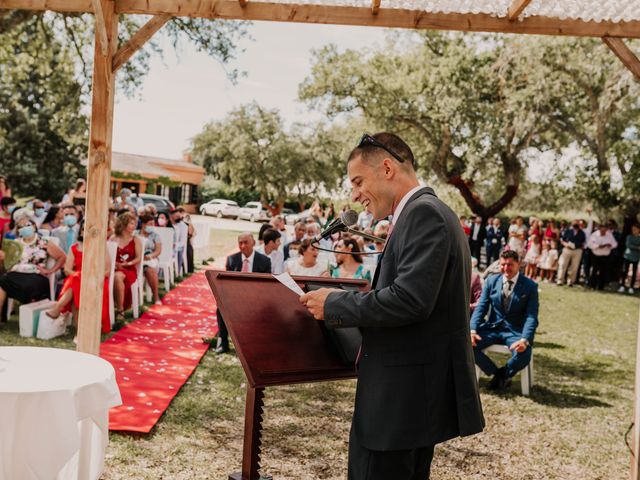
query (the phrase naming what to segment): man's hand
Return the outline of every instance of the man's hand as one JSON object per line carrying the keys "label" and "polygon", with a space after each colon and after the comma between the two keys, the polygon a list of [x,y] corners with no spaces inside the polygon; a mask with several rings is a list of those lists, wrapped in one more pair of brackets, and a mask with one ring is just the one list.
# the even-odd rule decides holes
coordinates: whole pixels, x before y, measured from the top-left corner
{"label": "man's hand", "polygon": [[519,353],[521,353],[525,351],[528,345],[526,340],[522,339],[515,342],[509,347],[510,350],[515,351]]}
{"label": "man's hand", "polygon": [[473,347],[476,347],[478,341],[482,340],[482,337],[477,334],[478,333],[473,332],[472,331],[470,335],[471,339],[471,343]]}
{"label": "man's hand", "polygon": [[315,319],[320,320],[324,320],[324,305],[329,294],[335,291],[341,291],[338,289],[323,288],[309,292],[299,297],[299,301],[308,309]]}

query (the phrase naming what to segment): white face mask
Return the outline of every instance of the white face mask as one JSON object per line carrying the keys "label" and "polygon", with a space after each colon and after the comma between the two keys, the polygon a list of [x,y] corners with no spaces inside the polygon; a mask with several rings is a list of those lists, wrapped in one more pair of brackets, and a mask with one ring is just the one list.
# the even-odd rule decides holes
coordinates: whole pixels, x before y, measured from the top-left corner
{"label": "white face mask", "polygon": [[291,258],[297,258],[299,257],[299,253],[298,250],[294,249],[290,249],[289,252],[290,259]]}

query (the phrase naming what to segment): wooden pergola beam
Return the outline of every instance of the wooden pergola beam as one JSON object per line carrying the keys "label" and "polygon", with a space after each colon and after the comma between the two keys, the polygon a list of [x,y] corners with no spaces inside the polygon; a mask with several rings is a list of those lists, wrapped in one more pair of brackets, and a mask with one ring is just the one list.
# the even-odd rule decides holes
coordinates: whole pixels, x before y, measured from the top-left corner
{"label": "wooden pergola beam", "polygon": [[374,16],[378,14],[380,9],[381,0],[372,0],[372,2],[371,11]]}
{"label": "wooden pergola beam", "polygon": [[103,57],[107,56],[108,52],[108,46],[107,33],[106,29],[104,16],[100,0],[92,0],[93,10],[94,10],[95,24],[96,37],[99,41],[100,52]]}
{"label": "wooden pergola beam", "polygon": [[[328,5],[290,4],[258,2],[249,2],[243,8],[237,0],[115,0],[115,9],[117,14],[171,15],[215,19],[228,19],[364,26],[417,29],[452,30],[461,31],[590,37],[601,37],[640,38],[640,21],[620,22],[604,21],[600,22],[537,16],[526,17],[514,23],[507,17],[497,17],[486,14],[429,13],[423,11],[406,9],[380,8],[377,15],[372,15],[372,8]],[[64,12],[93,12],[92,0],[0,0],[0,8],[40,10],[50,10]]]}
{"label": "wooden pergola beam", "polygon": [[532,0],[513,0],[508,10],[507,18],[511,21],[517,20],[520,15]]}
{"label": "wooden pergola beam", "polygon": [[633,73],[636,78],[640,81],[640,61],[630,48],[625,44],[623,40],[619,38],[603,37],[602,39],[604,42],[631,72]]}
{"label": "wooden pergola beam", "polygon": [[112,68],[114,74],[158,31],[172,18],[170,14],[160,14],[154,16],[131,37],[128,42],[121,47],[113,57]]}
{"label": "wooden pergola beam", "polygon": [[100,55],[100,42],[96,36],[92,88],[91,123],[88,154],[87,177],[87,195],[85,213],[83,271],[81,282],[78,328],[78,351],[99,355],[103,290],[105,274],[106,237],[108,222],[108,211],[110,195],[110,183],[115,82],[115,75],[112,69],[112,61],[117,47],[118,37],[118,16],[114,11],[114,2],[110,0],[98,0],[104,15],[104,22],[107,35],[107,52],[105,56]]}

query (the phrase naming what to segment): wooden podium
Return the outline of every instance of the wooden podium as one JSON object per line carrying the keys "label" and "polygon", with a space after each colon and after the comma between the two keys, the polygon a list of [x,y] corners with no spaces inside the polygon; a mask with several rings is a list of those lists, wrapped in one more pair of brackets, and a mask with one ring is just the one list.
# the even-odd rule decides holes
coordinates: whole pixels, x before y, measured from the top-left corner
{"label": "wooden podium", "polygon": [[[339,347],[322,322],[316,321],[304,306],[299,303],[298,296],[269,274],[242,273],[211,270],[205,273],[234,344],[248,381],[246,399],[242,471],[229,475],[229,480],[251,480],[270,479],[259,475],[261,434],[265,387],[271,386],[341,379],[356,378],[354,363],[346,360]],[[366,281],[317,277],[296,277],[296,282],[305,291],[323,286],[344,289],[365,291],[370,287]]]}

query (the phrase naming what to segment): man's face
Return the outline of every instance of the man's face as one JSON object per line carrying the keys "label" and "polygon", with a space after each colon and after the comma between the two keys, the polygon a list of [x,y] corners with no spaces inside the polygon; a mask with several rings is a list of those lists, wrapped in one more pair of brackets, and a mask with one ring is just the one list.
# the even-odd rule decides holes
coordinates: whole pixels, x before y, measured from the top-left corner
{"label": "man's face", "polygon": [[501,223],[499,219],[494,219],[493,224],[494,227],[500,227]]}
{"label": "man's face", "polygon": [[385,168],[384,163],[379,161],[375,161],[368,164],[364,162],[360,155],[348,163],[348,176],[350,180],[352,188],[351,201],[358,202],[369,212],[373,215],[374,219],[378,220],[393,214],[393,201],[389,194],[390,186],[385,180],[384,174]]}
{"label": "man's face", "polygon": [[64,211],[64,216],[72,216],[76,218],[76,221],[79,217],[79,215],[76,209],[70,208],[65,208]]}
{"label": "man's face", "polygon": [[500,268],[502,273],[509,279],[513,278],[518,272],[520,264],[514,260],[510,258],[500,258]]}
{"label": "man's face", "polygon": [[253,236],[247,235],[242,235],[238,237],[238,245],[239,249],[245,257],[249,257],[252,253],[255,242]]}
{"label": "man's face", "polygon": [[304,225],[296,225],[294,229],[295,237],[297,240],[301,240],[304,236],[306,232]]}

